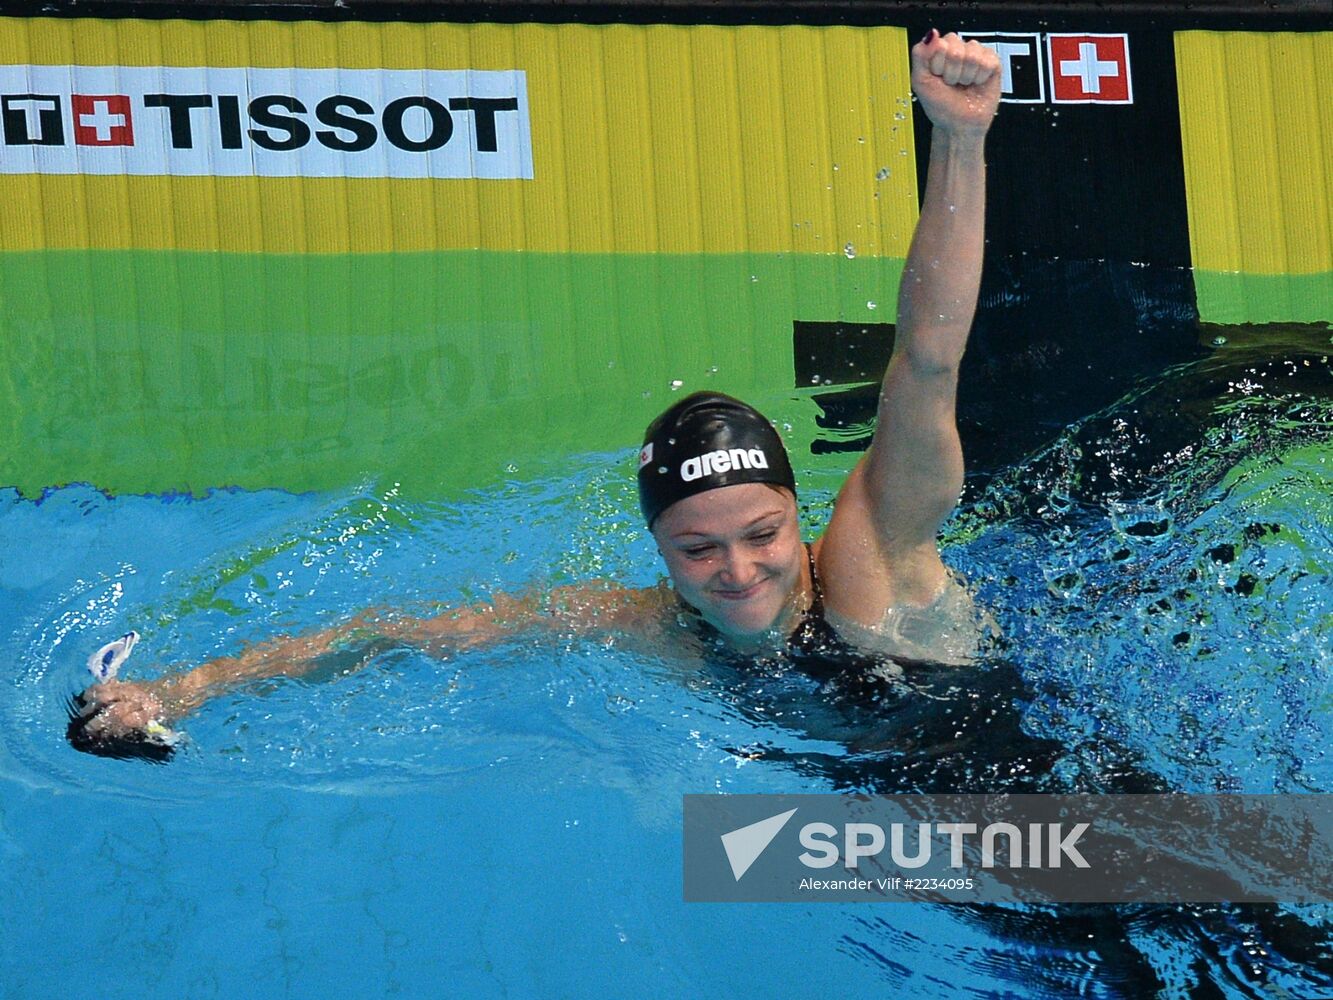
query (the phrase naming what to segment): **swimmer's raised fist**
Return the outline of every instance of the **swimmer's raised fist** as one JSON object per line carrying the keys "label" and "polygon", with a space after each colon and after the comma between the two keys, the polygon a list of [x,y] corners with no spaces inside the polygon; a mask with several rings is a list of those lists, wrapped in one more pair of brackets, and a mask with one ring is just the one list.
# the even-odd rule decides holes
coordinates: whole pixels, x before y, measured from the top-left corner
{"label": "swimmer's raised fist", "polygon": [[997,111],[1000,95],[1000,63],[995,52],[974,40],[966,42],[955,33],[941,36],[937,30],[933,30],[911,49],[912,88],[934,127],[962,133],[984,134]]}

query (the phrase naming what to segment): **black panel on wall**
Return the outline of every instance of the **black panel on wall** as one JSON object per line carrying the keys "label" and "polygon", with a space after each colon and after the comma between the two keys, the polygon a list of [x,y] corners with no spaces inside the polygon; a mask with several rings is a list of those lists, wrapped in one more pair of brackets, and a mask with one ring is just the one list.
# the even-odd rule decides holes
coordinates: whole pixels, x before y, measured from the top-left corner
{"label": "black panel on wall", "polygon": [[[999,14],[982,19],[961,16],[949,28],[963,32],[1012,32],[1006,41],[1014,49],[1031,48],[1032,55],[1009,54],[1021,104],[1006,100],[988,138],[988,252],[1001,256],[1024,252],[1044,258],[1102,259],[1185,267],[1190,264],[1173,33],[1154,19],[1121,15],[1008,19]],[[1056,103],[1052,92],[1052,68],[1045,52],[1047,35],[1079,32],[1127,35],[1132,104]],[[922,190],[931,129],[918,104],[915,123]],[[910,25],[913,41],[931,26],[923,21]],[[1041,100],[1030,89],[1040,70]]]}
{"label": "black panel on wall", "polygon": [[[1047,11],[1010,16],[993,5],[987,13],[950,10],[949,31],[1012,34],[983,40],[1007,44],[1013,86],[987,139],[987,254],[978,313],[960,385],[959,421],[966,451],[1008,461],[1045,440],[1052,430],[1113,401],[1140,379],[1198,354],[1197,313],[1190,257],[1173,35],[1181,14],[1130,13],[1107,6],[1095,11]],[[1109,72],[1101,98],[1118,98],[1113,86],[1123,83],[1132,103],[1057,103],[1056,97],[1069,97],[1070,79],[1057,80],[1047,43],[1049,35],[1126,35],[1127,76]],[[928,160],[931,126],[917,105],[915,124],[921,189]],[[918,40],[940,17],[930,13],[910,20],[909,43]],[[1053,43],[1078,50],[1077,39]]]}

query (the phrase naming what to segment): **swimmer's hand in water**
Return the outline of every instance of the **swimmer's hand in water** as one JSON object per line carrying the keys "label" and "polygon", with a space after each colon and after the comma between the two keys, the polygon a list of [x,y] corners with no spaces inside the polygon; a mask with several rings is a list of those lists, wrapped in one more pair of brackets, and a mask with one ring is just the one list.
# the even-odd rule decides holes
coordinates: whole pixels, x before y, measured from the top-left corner
{"label": "swimmer's hand in water", "polygon": [[102,647],[88,659],[87,666],[96,682],[78,696],[72,709],[85,739],[95,742],[129,738],[133,733],[166,746],[174,746],[179,740],[179,734],[167,727],[171,714],[160,695],[159,685],[152,682],[134,682],[117,680],[117,673],[129,658],[139,639],[138,632],[131,631]]}
{"label": "swimmer's hand in water", "polygon": [[955,132],[984,134],[996,114],[1000,97],[1000,63],[995,52],[974,40],[965,42],[956,32],[942,36],[933,28],[928,35],[911,49],[911,74],[913,91],[935,127]]}
{"label": "swimmer's hand in water", "polygon": [[78,715],[85,720],[85,728],[89,737],[95,740],[106,740],[123,738],[137,731],[162,743],[174,745],[179,739],[179,735],[167,726],[173,719],[173,713],[164,702],[157,685],[152,682],[138,682],[110,679],[91,686],[78,697]]}

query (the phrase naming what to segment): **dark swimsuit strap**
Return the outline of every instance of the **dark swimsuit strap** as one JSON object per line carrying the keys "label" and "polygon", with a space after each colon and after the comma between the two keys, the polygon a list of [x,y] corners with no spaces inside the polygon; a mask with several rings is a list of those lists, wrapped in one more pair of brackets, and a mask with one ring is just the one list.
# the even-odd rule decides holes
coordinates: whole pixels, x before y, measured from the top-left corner
{"label": "dark swimsuit strap", "polygon": [[812,602],[806,613],[806,618],[824,618],[824,602],[822,585],[817,572],[815,559],[811,543],[805,543],[807,554],[812,592]]}

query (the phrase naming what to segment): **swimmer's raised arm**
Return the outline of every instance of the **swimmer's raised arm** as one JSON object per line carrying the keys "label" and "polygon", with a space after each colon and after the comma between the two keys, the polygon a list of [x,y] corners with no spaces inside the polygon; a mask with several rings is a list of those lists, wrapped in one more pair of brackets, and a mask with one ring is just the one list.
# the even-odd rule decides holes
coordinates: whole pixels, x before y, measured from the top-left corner
{"label": "swimmer's raised arm", "polygon": [[826,573],[830,605],[847,616],[868,623],[878,621],[888,606],[929,604],[943,589],[947,577],[936,546],[937,531],[956,503],[963,483],[963,463],[954,414],[959,368],[976,307],[984,248],[984,138],[998,107],[1000,84],[998,58],[987,47],[933,31],[911,50],[912,88],[933,125],[926,189],[920,216],[900,285],[894,351],[883,382],[876,431],[869,452],[854,469],[838,499],[820,554]]}

